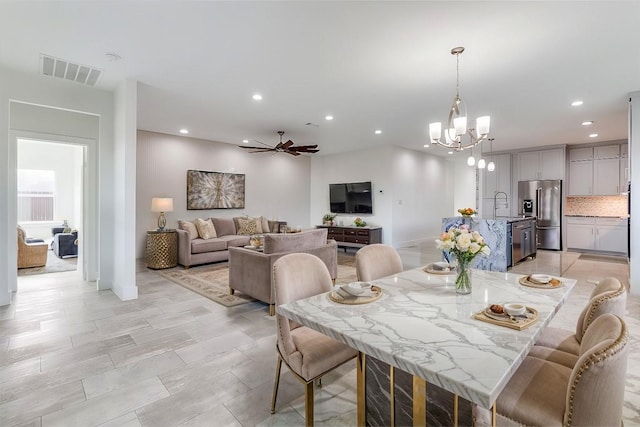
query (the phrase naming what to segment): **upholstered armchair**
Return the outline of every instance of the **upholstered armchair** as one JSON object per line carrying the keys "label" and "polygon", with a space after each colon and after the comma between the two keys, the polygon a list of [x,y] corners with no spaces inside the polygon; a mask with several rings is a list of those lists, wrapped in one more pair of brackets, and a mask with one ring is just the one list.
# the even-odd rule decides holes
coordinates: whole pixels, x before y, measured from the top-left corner
{"label": "upholstered armchair", "polygon": [[21,226],[17,226],[17,233],[18,255],[18,268],[40,267],[46,265],[47,257],[48,245],[41,240],[38,242],[28,242],[25,231]]}
{"label": "upholstered armchair", "polygon": [[273,290],[273,266],[276,261],[283,256],[292,253],[306,253],[314,255],[321,259],[328,270],[331,280],[337,278],[337,246],[334,240],[327,241],[327,228],[303,231],[299,233],[283,234],[264,234],[264,251],[260,252],[250,249],[234,247],[229,247],[229,286],[231,294],[238,291],[269,304],[269,313],[273,316],[275,300]]}

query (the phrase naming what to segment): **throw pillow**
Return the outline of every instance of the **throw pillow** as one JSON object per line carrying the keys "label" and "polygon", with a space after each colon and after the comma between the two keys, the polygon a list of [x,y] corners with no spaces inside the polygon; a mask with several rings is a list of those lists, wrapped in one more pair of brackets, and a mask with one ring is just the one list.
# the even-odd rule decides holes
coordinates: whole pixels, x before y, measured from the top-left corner
{"label": "throw pillow", "polygon": [[216,238],[217,237],[215,229],[211,220],[204,220],[200,218],[195,220],[195,225],[198,231],[198,235],[203,239],[207,240],[208,239]]}
{"label": "throw pillow", "polygon": [[268,222],[267,218],[264,217],[264,216],[260,216],[260,221],[263,233],[270,233],[271,231]]}
{"label": "throw pillow", "polygon": [[196,227],[192,222],[183,220],[179,220],[178,225],[179,229],[186,231],[187,231],[191,240],[198,238],[198,231]]}
{"label": "throw pillow", "polygon": [[250,219],[238,218],[239,228],[237,232],[238,235],[248,235],[257,234],[258,230],[257,221],[254,219]]}

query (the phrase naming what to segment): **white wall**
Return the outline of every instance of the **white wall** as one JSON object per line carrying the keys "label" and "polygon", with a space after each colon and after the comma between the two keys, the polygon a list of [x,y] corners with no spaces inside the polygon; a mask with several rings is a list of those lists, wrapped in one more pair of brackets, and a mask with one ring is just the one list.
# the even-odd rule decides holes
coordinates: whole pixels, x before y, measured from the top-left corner
{"label": "white wall", "polygon": [[136,146],[137,124],[137,83],[134,79],[121,82],[115,93],[114,112],[114,204],[114,224],[113,229],[114,243],[113,247],[114,271],[113,292],[123,300],[135,299],[139,295],[136,283],[136,251],[135,244],[130,237],[135,235],[135,222],[129,219],[136,217]]}
{"label": "white wall", "polygon": [[79,229],[81,214],[81,188],[83,148],[78,146],[27,140],[20,140],[18,144],[18,168],[33,170],[50,170],[55,172],[55,186],[54,190],[55,198],[53,219],[42,226],[37,223],[21,222],[29,237],[43,238],[50,238],[52,225],[60,225],[66,219],[70,227]]}
{"label": "white wall", "polygon": [[[311,192],[313,196],[311,202],[310,221],[316,224],[322,223],[322,216],[329,211],[329,201],[328,188],[330,183],[371,181],[374,194],[373,201],[373,215],[361,215],[368,224],[383,227],[383,242],[397,247],[407,245],[439,235],[442,216],[449,216],[452,209],[453,194],[450,190],[452,183],[451,167],[447,159],[416,151],[393,146],[385,146],[362,151],[356,151],[312,158],[311,175]],[[352,224],[354,215],[340,215],[335,219],[345,225]]]}
{"label": "white wall", "polygon": [[100,206],[102,210],[98,223],[98,215],[92,215],[91,222],[85,225],[90,242],[95,246],[88,249],[87,266],[84,270],[88,280],[97,280],[99,271],[101,281],[111,282],[113,272],[107,266],[113,255],[113,238],[98,236],[99,230],[112,230],[113,204],[104,203],[103,195],[113,193],[112,139],[113,127],[113,96],[110,92],[44,76],[31,76],[0,68],[0,169],[6,179],[0,179],[0,200],[8,202],[0,204],[0,241],[8,243],[0,247],[0,305],[10,304],[11,292],[17,289],[16,255],[16,216],[15,191],[17,135],[25,133],[55,135],[61,137],[95,138],[96,162],[90,166],[96,177],[92,182],[96,206]]}
{"label": "white wall", "polygon": [[452,164],[448,159],[402,148],[395,147],[392,157],[393,185],[393,245],[397,247],[411,245],[425,239],[432,240],[439,236],[442,225],[442,218],[450,215],[454,194],[449,190],[453,184]]}
{"label": "white wall", "polygon": [[[146,231],[156,229],[158,214],[150,211],[152,197],[172,197],[174,202],[174,212],[165,213],[168,228],[176,228],[178,219],[192,220],[196,218],[245,216],[260,216],[287,221],[290,226],[311,227],[319,221],[309,222],[310,192],[310,156],[295,157],[282,153],[249,153],[232,144],[157,133],[139,130],[137,135],[136,208],[136,256],[144,259],[146,243]],[[187,170],[199,170],[245,174],[245,209],[186,210],[186,184]]]}
{"label": "white wall", "polygon": [[629,141],[629,177],[631,184],[631,193],[628,197],[632,200],[630,216],[631,217],[630,230],[630,292],[636,295],[640,295],[640,246],[634,238],[640,236],[640,204],[638,200],[640,197],[640,98],[640,92],[635,92],[631,94],[630,108]]}
{"label": "white wall", "polygon": [[476,209],[478,208],[476,201],[476,190],[477,186],[476,179],[476,168],[467,165],[466,160],[468,156],[468,152],[461,152],[455,154],[451,160],[453,172],[453,185],[451,186],[453,195],[453,204],[452,208],[447,216],[451,217],[459,215],[457,209],[469,207]]}
{"label": "white wall", "polygon": [[309,222],[315,225],[322,224],[323,215],[329,212],[329,184],[334,183],[361,182],[372,181],[373,203],[373,215],[368,215],[339,214],[335,220],[338,224],[348,225],[353,224],[354,217],[359,216],[370,225],[383,226],[383,242],[391,244],[393,231],[392,224],[392,214],[393,184],[390,160],[393,151],[393,147],[377,147],[363,151],[356,151],[324,156],[316,156],[311,159],[311,207],[309,213]]}

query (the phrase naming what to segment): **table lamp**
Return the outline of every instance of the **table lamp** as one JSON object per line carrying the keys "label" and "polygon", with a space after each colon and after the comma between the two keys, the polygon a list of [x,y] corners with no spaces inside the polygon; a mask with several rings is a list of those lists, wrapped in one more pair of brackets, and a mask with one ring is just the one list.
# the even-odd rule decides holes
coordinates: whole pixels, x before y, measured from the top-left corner
{"label": "table lamp", "polygon": [[166,224],[166,219],[164,213],[173,211],[173,198],[156,198],[152,198],[151,209],[152,212],[160,212],[158,219],[158,231],[164,231]]}

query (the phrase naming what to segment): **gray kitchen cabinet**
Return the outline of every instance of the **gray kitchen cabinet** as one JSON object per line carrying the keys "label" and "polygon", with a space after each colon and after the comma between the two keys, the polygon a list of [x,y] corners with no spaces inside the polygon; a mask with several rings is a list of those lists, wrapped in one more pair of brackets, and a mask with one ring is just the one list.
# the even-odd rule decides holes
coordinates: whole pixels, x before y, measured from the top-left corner
{"label": "gray kitchen cabinet", "polygon": [[627,219],[611,218],[596,218],[595,243],[595,250],[623,253],[626,253],[628,236],[627,231]]}
{"label": "gray kitchen cabinet", "polygon": [[534,180],[559,179],[564,179],[565,171],[565,157],[563,148],[525,152],[519,153],[519,181]]}
{"label": "gray kitchen cabinet", "polygon": [[567,248],[621,253],[626,253],[627,249],[627,224],[626,219],[594,217],[567,217]]}
{"label": "gray kitchen cabinet", "polygon": [[595,218],[589,217],[584,218],[580,217],[581,218],[567,218],[567,248],[573,249],[595,250]]}
{"label": "gray kitchen cabinet", "polygon": [[595,159],[593,163],[593,195],[614,195],[620,193],[620,159],[616,156],[615,158]]}
{"label": "gray kitchen cabinet", "polygon": [[593,160],[581,160],[579,161],[573,161],[569,162],[569,184],[568,195],[572,196],[591,195],[593,191],[592,185],[593,181]]}

